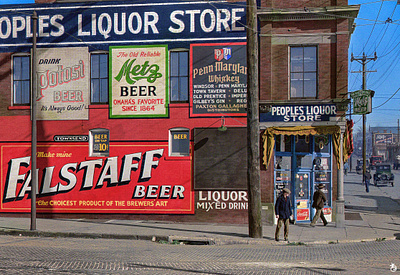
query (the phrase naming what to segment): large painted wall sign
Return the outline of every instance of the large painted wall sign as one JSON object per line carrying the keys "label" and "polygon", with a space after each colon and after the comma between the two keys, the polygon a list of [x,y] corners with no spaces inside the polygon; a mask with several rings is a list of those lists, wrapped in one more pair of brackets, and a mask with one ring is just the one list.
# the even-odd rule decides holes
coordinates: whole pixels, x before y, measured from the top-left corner
{"label": "large painted wall sign", "polygon": [[190,112],[191,116],[221,116],[221,114],[228,114],[231,116],[242,116],[246,114],[247,98],[247,76],[246,53],[246,43],[223,43],[221,44],[192,44],[190,54]]}

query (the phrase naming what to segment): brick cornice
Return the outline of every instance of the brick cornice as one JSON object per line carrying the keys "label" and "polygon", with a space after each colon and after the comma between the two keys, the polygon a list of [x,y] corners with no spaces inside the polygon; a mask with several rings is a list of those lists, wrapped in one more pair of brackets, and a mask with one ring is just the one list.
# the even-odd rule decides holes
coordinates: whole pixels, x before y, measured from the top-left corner
{"label": "brick cornice", "polygon": [[350,5],[348,6],[338,6],[318,8],[308,7],[292,9],[282,9],[264,8],[258,9],[257,13],[258,17],[261,21],[292,21],[315,20],[333,20],[343,18],[352,21],[356,18],[360,8],[360,5]]}

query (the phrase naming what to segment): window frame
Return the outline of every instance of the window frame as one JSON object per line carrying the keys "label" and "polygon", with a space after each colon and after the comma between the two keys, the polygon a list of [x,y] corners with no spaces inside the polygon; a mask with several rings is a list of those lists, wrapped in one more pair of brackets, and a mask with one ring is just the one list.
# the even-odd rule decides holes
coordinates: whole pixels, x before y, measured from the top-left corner
{"label": "window frame", "polygon": [[[102,105],[109,104],[110,93],[109,86],[109,52],[107,51],[92,51],[94,52],[90,52],[90,104],[93,105]],[[106,71],[107,77],[105,78],[100,76],[100,73],[98,78],[93,78],[92,69],[93,69],[92,58],[94,55],[98,55],[98,56],[102,55],[106,55],[107,57],[106,61],[107,67]],[[93,79],[102,80],[106,79],[106,85],[107,90],[105,94],[107,96],[107,100],[105,101],[101,101],[101,93],[99,92],[100,93],[98,102],[94,101],[93,100],[93,87],[92,81]]]}
{"label": "window frame", "polygon": [[[12,64],[11,81],[11,89],[12,93],[11,102],[11,106],[29,106],[31,105],[31,101],[32,71],[32,65],[31,54],[29,53],[16,53],[14,54],[13,54],[11,60],[12,58],[11,66]],[[28,64],[29,70],[29,79],[25,80],[16,80],[15,77],[15,64],[14,62],[15,58],[24,58],[22,57],[27,57],[29,61],[29,66]],[[17,103],[16,100],[16,95],[15,82],[18,81],[29,81],[28,96],[29,99],[27,103]]]}
{"label": "window frame", "polygon": [[[178,49],[174,49],[169,51],[169,83],[170,99],[170,103],[188,103],[189,101],[189,92],[190,94],[189,87],[189,50],[184,48],[180,48]],[[180,68],[180,64],[178,64],[178,75],[172,75],[174,71],[172,67],[173,64],[172,59],[172,55],[177,53],[179,54],[181,53],[185,53],[187,58],[186,75],[183,73],[181,74]],[[172,79],[177,77],[179,86],[178,89],[178,100],[173,100],[173,96],[176,95],[176,91],[172,88],[173,83]],[[186,98],[182,100],[181,80],[185,79],[186,77],[186,94]],[[178,58],[178,62],[180,62],[180,58]]]}
{"label": "window frame", "polygon": [[[178,127],[177,128],[173,128],[169,129],[169,136],[168,145],[169,151],[168,155],[171,157],[186,157],[190,156],[190,128]],[[184,145],[187,145],[187,152],[179,152],[173,151],[173,141],[174,143],[173,134],[177,132],[184,132],[188,135],[187,142],[188,143]]]}
{"label": "window frame", "polygon": [[[319,66],[318,45],[290,45],[289,48],[289,63],[288,67],[289,77],[289,98],[292,99],[318,98],[319,82],[319,75],[318,77]],[[302,48],[302,71],[292,71],[292,50],[295,48]],[[315,70],[308,70],[304,69],[305,65],[305,55],[304,53],[306,48],[315,48]],[[302,79],[301,77],[302,83],[301,96],[295,96],[292,92],[292,87],[293,81],[292,74],[302,74]],[[313,74],[315,77],[315,81],[313,81],[315,88],[314,94],[311,96],[306,96],[307,93],[305,88],[306,74]]]}

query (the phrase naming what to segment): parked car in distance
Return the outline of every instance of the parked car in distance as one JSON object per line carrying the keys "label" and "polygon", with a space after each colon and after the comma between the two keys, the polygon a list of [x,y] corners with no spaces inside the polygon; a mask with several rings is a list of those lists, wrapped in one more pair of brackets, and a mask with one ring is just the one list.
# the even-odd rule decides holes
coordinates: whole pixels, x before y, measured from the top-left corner
{"label": "parked car in distance", "polygon": [[371,156],[370,159],[370,168],[371,170],[375,169],[376,165],[382,163],[383,161],[383,156]]}
{"label": "parked car in distance", "polygon": [[[362,174],[363,170],[363,159],[357,159],[356,169],[356,173],[358,174]],[[366,163],[366,170],[369,171],[370,171],[369,165],[369,161],[367,158]]]}
{"label": "parked car in distance", "polygon": [[375,187],[376,186],[379,184],[391,184],[391,186],[394,186],[394,175],[391,171],[391,167],[390,163],[381,163],[376,165],[376,171],[373,177],[374,183]]}

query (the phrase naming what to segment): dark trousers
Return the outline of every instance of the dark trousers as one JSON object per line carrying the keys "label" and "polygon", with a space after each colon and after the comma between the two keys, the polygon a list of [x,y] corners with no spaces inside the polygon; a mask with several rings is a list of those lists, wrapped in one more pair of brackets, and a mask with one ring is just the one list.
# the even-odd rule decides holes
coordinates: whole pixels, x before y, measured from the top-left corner
{"label": "dark trousers", "polygon": [[368,194],[369,190],[370,179],[366,178],[365,181],[366,192],[367,192]]}
{"label": "dark trousers", "polygon": [[311,225],[315,225],[318,220],[318,218],[322,218],[321,219],[323,222],[325,226],[328,223],[325,217],[324,216],[323,209],[320,209],[316,208],[316,213],[312,220]]}
{"label": "dark trousers", "polygon": [[275,240],[279,240],[280,230],[282,226],[283,223],[284,225],[284,237],[286,241],[288,239],[289,231],[289,219],[286,219],[278,218],[275,234]]}

